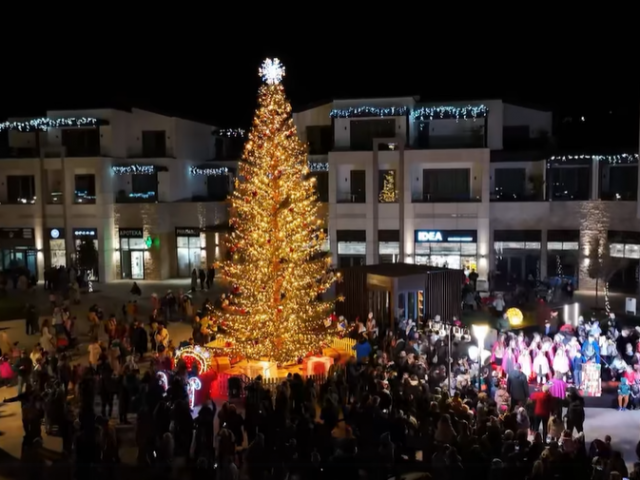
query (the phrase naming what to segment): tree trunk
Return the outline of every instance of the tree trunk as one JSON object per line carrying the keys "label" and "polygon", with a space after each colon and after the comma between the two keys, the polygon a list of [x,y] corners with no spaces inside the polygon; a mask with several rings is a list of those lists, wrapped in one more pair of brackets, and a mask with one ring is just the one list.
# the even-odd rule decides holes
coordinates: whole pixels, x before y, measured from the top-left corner
{"label": "tree trunk", "polygon": [[595,306],[597,309],[598,305],[598,294],[599,284],[599,280],[600,279],[596,278],[595,296]]}

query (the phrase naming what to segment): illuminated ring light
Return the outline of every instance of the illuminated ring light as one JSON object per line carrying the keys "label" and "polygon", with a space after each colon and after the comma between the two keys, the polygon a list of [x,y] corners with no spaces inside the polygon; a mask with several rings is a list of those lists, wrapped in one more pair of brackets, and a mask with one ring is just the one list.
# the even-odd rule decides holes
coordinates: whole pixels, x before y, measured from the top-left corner
{"label": "illuminated ring light", "polygon": [[187,391],[189,399],[189,404],[191,409],[193,409],[195,405],[195,392],[198,391],[202,388],[202,383],[197,377],[193,377],[189,379],[187,387]]}
{"label": "illuminated ring light", "polygon": [[198,347],[186,347],[178,352],[178,358],[181,359],[184,357],[188,357],[190,356],[197,360],[199,364],[198,375],[200,375],[208,369],[209,362],[207,358],[209,354]]}
{"label": "illuminated ring light", "polygon": [[515,308],[510,308],[506,311],[506,315],[510,325],[513,327],[514,326],[518,326],[522,325],[524,319],[522,313],[519,309]]}
{"label": "illuminated ring light", "polygon": [[156,375],[159,381],[165,392],[168,389],[169,383],[167,374],[164,372],[158,372],[157,375]]}

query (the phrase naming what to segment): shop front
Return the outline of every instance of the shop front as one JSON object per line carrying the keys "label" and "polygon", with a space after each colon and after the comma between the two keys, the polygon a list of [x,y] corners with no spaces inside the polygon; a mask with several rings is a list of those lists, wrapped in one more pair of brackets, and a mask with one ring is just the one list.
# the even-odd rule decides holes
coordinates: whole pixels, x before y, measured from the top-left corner
{"label": "shop front", "polygon": [[95,281],[99,281],[99,253],[98,230],[94,228],[80,228],[72,230],[74,248],[73,261],[82,271],[86,271],[88,280]]}
{"label": "shop front", "polygon": [[337,230],[336,234],[338,246],[338,264],[339,268],[344,268],[348,267],[361,266],[366,264],[366,230]]}
{"label": "shop front", "polygon": [[51,228],[46,230],[46,236],[48,244],[48,249],[49,257],[48,261],[49,263],[48,267],[54,268],[67,267],[65,231],[63,228]]}
{"label": "shop front", "polygon": [[121,279],[143,280],[145,277],[145,252],[149,249],[143,234],[143,229],[125,229],[119,228],[119,235],[120,258],[121,270]]}
{"label": "shop front", "polygon": [[26,269],[30,275],[38,276],[37,267],[37,252],[33,228],[0,228],[0,258],[2,270],[6,272],[13,272],[20,273]]}
{"label": "shop front", "polygon": [[547,264],[546,277],[555,282],[561,281],[565,279],[573,282],[574,288],[578,288],[579,267],[580,255],[580,230],[549,230],[547,233]]}
{"label": "shop front", "polygon": [[206,264],[206,234],[200,228],[186,227],[179,227],[175,229],[176,241],[177,269],[178,277],[185,278],[190,277],[193,269],[205,268]]}
{"label": "shop front", "polygon": [[615,270],[609,282],[610,289],[621,292],[625,292],[629,293],[638,291],[640,272],[640,232],[622,231],[608,231],[608,238],[611,258],[618,259],[615,264]]}
{"label": "shop front", "polygon": [[504,289],[509,282],[519,282],[528,279],[540,279],[542,274],[541,259],[541,242],[542,232],[538,230],[494,230],[494,244],[496,263],[494,282],[496,289]]}
{"label": "shop front", "polygon": [[414,251],[416,264],[464,270],[467,274],[473,270],[477,270],[477,231],[473,230],[415,230],[415,238]]}

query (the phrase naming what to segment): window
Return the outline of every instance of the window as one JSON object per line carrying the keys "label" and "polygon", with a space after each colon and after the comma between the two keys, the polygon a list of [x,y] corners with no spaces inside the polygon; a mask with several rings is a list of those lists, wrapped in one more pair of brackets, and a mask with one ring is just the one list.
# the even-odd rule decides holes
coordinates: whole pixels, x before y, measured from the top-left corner
{"label": "window", "polygon": [[307,140],[309,147],[309,155],[325,155],[331,150],[333,142],[333,128],[330,124],[325,126],[307,126],[306,130]]}
{"label": "window", "polygon": [[230,193],[230,177],[227,173],[223,175],[214,175],[207,177],[207,197],[209,201],[224,201]]}
{"label": "window", "polygon": [[316,178],[316,193],[320,202],[328,202],[329,194],[329,176],[328,172],[314,172],[310,174],[312,176]]}
{"label": "window", "polygon": [[75,129],[62,129],[62,143],[66,150],[66,157],[79,157],[100,156],[100,136],[98,128],[79,128]]}
{"label": "window", "polygon": [[499,168],[495,170],[494,177],[494,187],[496,198],[505,200],[512,199],[522,199],[526,193],[526,168]]}
{"label": "window", "polygon": [[30,175],[24,175],[20,176],[7,176],[6,182],[7,186],[8,202],[14,204],[31,204],[35,203],[36,198],[35,181],[35,177]]}
{"label": "window", "polygon": [[356,203],[366,203],[366,170],[350,170],[350,188],[351,202]]}
{"label": "window", "polygon": [[600,198],[603,200],[618,200],[633,201],[637,200],[638,176],[638,165],[613,165],[615,166],[601,164],[602,171],[600,184],[601,190]]}
{"label": "window", "polygon": [[45,201],[49,204],[61,204],[63,201],[63,190],[62,186],[63,182],[63,171],[60,169],[54,170],[46,168],[45,173],[46,196]]}
{"label": "window", "polygon": [[131,190],[132,196],[136,196],[142,195],[142,198],[155,198],[157,195],[157,184],[158,186],[157,174],[135,174],[131,175]]}
{"label": "window", "polygon": [[590,168],[586,166],[580,166],[576,167],[557,167],[548,169],[548,182],[550,193],[549,198],[552,200],[588,200],[590,196],[591,181]]}
{"label": "window", "polygon": [[470,169],[423,169],[423,201],[462,201],[470,199]]}
{"label": "window", "polygon": [[96,199],[96,194],[95,175],[91,174],[80,174],[75,176],[75,203],[79,203],[88,204],[95,203]]}
{"label": "window", "polygon": [[398,191],[396,177],[396,170],[379,170],[378,175],[378,186],[379,190],[378,195],[378,199],[379,203],[396,203],[398,200]]}
{"label": "window", "polygon": [[350,142],[351,150],[370,151],[373,149],[373,138],[394,138],[396,127],[394,119],[385,119],[381,120],[350,120]]}
{"label": "window", "polygon": [[166,131],[142,131],[142,154],[144,158],[157,157],[166,157]]}

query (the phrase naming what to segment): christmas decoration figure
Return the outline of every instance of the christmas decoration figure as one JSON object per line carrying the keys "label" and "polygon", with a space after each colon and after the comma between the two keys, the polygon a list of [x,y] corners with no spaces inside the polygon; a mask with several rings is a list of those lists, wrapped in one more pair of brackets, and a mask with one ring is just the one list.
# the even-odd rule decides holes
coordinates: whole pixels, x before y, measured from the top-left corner
{"label": "christmas decoration figure", "polygon": [[398,193],[396,189],[395,172],[393,171],[388,171],[385,175],[383,179],[383,183],[382,188],[379,195],[379,201],[382,203],[395,203],[398,197]]}
{"label": "christmas decoration figure", "polygon": [[322,346],[326,341],[329,330],[322,323],[333,310],[333,303],[318,299],[334,281],[328,258],[323,254],[322,247],[325,241],[323,223],[318,214],[319,204],[316,193],[315,178],[309,176],[306,146],[298,138],[291,114],[291,106],[286,97],[281,83],[285,69],[277,59],[267,59],[259,72],[265,83],[261,87],[252,129],[249,133],[232,196],[230,225],[234,228],[229,238],[229,248],[232,258],[222,265],[222,276],[232,284],[239,286],[234,305],[222,311],[223,320],[227,323],[225,338],[231,342],[232,354],[251,360],[267,359],[281,364],[293,362]]}

